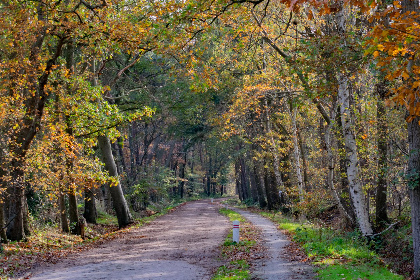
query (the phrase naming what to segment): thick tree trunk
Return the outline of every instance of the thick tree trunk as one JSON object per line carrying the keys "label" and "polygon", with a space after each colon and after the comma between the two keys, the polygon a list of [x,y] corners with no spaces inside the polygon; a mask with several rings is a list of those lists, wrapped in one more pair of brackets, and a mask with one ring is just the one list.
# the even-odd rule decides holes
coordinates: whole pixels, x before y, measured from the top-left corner
{"label": "thick tree trunk", "polygon": [[115,177],[118,181],[117,186],[111,186],[107,185],[106,188],[108,188],[112,198],[113,206],[117,216],[119,227],[121,228],[133,223],[133,219],[130,212],[126,201],[124,197],[122,189],[120,183],[118,179],[118,175],[117,170],[114,159],[112,155],[112,151],[110,141],[107,136],[98,136],[98,145],[101,151],[102,155],[103,162],[105,163],[105,168],[111,176]]}
{"label": "thick tree trunk", "polygon": [[[412,234],[413,241],[414,261],[414,279],[420,279],[420,122],[420,117],[416,116],[408,125],[408,134],[409,154],[407,176],[411,210]],[[419,5],[419,0],[405,0],[401,1],[403,13],[414,12],[414,17],[418,15],[420,10]],[[407,71],[412,73],[412,67],[414,63],[418,66],[419,61],[414,61],[412,60],[408,62]],[[419,96],[418,95],[418,88],[412,88],[413,92],[415,89],[416,101],[416,106],[420,106]],[[420,21],[416,18],[417,24]]]}
{"label": "thick tree trunk", "polygon": [[89,188],[85,188],[84,191],[84,204],[85,204],[83,216],[86,220],[87,224],[88,223],[96,224],[97,213],[95,201],[95,196],[93,191]]}
{"label": "thick tree trunk", "polygon": [[77,226],[79,218],[77,206],[77,200],[76,195],[74,191],[70,190],[68,194],[69,204],[69,217],[71,233],[74,234],[78,234],[78,230]]}
{"label": "thick tree trunk", "polygon": [[339,196],[340,201],[346,212],[351,218],[350,220],[353,226],[356,226],[356,220],[355,213],[349,188],[349,183],[347,177],[347,169],[346,165],[347,161],[345,149],[342,124],[341,119],[340,106],[338,106],[337,111],[336,117],[337,129],[334,129],[337,143],[338,152],[339,160],[338,164],[339,164],[340,183],[337,189],[337,193],[341,194]]}
{"label": "thick tree trunk", "polygon": [[377,133],[378,141],[377,139],[378,149],[378,179],[376,191],[376,223],[379,227],[383,227],[389,220],[387,213],[387,179],[388,175],[387,152],[388,127],[387,124],[386,111],[385,107],[384,100],[388,91],[387,88],[386,81],[384,80],[376,85],[377,101]]}
{"label": "thick tree trunk", "polygon": [[24,228],[24,209],[25,189],[23,179],[23,163],[22,165],[18,163],[19,161],[14,160],[15,164],[12,164],[19,167],[11,172],[13,180],[10,184],[7,189],[7,194],[8,204],[6,216],[8,220],[7,221],[7,228],[6,233],[9,240],[16,241],[25,240],[26,236]]}
{"label": "thick tree trunk", "polygon": [[68,221],[67,216],[67,214],[65,202],[65,195],[62,193],[60,193],[59,196],[59,205],[60,215],[61,227],[62,231],[68,233],[70,230]]}
{"label": "thick tree trunk", "polygon": [[359,176],[359,163],[357,155],[357,149],[354,132],[353,131],[353,122],[351,118],[350,103],[350,87],[348,79],[345,75],[339,75],[338,80],[339,84],[338,95],[341,113],[341,121],[342,125],[347,157],[347,176],[348,178],[350,191],[359,228],[364,236],[368,236],[374,234],[369,220],[369,214],[364,193]]}
{"label": "thick tree trunk", "polygon": [[414,273],[415,279],[420,279],[420,126],[419,124],[420,118],[418,117],[408,124],[408,133],[409,155],[407,175],[411,209],[412,231],[414,258]]}

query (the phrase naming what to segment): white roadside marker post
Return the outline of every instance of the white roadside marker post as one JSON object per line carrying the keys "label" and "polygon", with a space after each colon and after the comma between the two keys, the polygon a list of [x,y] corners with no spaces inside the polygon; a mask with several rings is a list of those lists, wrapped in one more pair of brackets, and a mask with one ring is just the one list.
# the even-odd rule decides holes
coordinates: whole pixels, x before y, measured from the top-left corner
{"label": "white roadside marker post", "polygon": [[239,221],[235,220],[234,222],[233,220],[233,242],[239,243]]}
{"label": "white roadside marker post", "polygon": [[213,198],[211,198],[211,203],[213,203]]}

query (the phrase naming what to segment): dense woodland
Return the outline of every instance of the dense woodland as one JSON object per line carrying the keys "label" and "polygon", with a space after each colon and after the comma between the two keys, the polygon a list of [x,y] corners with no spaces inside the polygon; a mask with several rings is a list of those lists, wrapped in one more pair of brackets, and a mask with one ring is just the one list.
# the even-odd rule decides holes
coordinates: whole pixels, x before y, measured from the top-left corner
{"label": "dense woodland", "polygon": [[191,1],[107,0],[40,0],[34,1],[0,0],[0,225],[2,241],[25,240],[31,233],[32,224],[56,223],[65,231],[77,234],[83,216],[89,224],[96,222],[98,208],[116,215],[120,228],[132,224],[133,216],[178,198],[224,195],[229,191],[237,193],[242,202],[312,220],[322,219],[325,213],[339,221],[333,225],[346,230],[356,230],[367,239],[380,238],[383,232],[412,226],[411,240],[400,246],[408,246],[415,277],[420,278],[420,123],[419,0],[390,1],[246,0]]}

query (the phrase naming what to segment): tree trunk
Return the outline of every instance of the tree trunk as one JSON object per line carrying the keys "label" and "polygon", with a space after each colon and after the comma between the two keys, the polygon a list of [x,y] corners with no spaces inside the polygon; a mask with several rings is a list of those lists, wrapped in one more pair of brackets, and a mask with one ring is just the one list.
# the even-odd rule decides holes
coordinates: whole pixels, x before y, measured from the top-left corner
{"label": "tree trunk", "polygon": [[89,188],[85,187],[84,192],[84,204],[85,204],[83,216],[86,220],[87,224],[88,223],[96,224],[97,213],[95,201],[95,196],[93,191]]}
{"label": "tree trunk", "polygon": [[267,206],[267,202],[265,198],[264,191],[264,183],[261,177],[260,171],[257,165],[257,162],[254,162],[253,171],[255,178],[256,184],[256,188],[258,195],[258,201],[260,208],[264,208]]}
{"label": "tree trunk", "polygon": [[238,158],[235,163],[235,178],[236,190],[239,197],[240,201],[244,201],[244,198],[242,190],[241,182],[240,177],[241,179],[240,164]]}
{"label": "tree trunk", "polygon": [[[338,106],[337,111],[336,117],[337,129],[333,129],[335,130],[336,141],[338,150],[339,162],[338,161],[339,167],[340,183],[338,188],[336,188],[339,194],[340,201],[346,212],[351,217],[350,222],[356,227],[356,220],[355,213],[349,189],[349,184],[347,176],[347,170],[346,166],[347,160],[345,152],[345,147],[344,143],[343,130],[341,120],[340,106]],[[343,197],[343,193],[345,194]]]}
{"label": "tree trunk", "polygon": [[59,196],[59,202],[60,218],[62,231],[68,233],[70,230],[68,221],[67,216],[67,214],[65,202],[65,195],[62,193],[60,193]]}
{"label": "tree trunk", "polygon": [[179,175],[180,181],[178,186],[179,190],[179,193],[181,200],[184,196],[185,181],[185,174],[186,158],[186,154],[184,154],[184,162],[181,162],[179,166]]}
{"label": "tree trunk", "polygon": [[245,161],[242,157],[239,159],[240,169],[240,178],[242,191],[243,195],[243,199],[245,200],[249,199],[249,185],[248,183],[246,171]]}
{"label": "tree trunk", "polygon": [[[7,241],[7,237],[5,227],[5,222],[4,207],[4,203],[0,202],[0,243],[6,243]],[[5,198],[0,198],[3,199]]]}
{"label": "tree trunk", "polygon": [[[410,198],[411,213],[412,233],[414,257],[414,279],[420,279],[420,122],[420,117],[415,117],[408,125],[408,134],[409,154],[407,174],[408,186],[408,190]],[[417,17],[419,13],[419,0],[404,0],[401,1],[403,13],[410,12],[415,12]],[[418,61],[409,60],[407,68],[407,72],[412,72],[412,67],[414,63],[418,66]],[[411,90],[416,90],[415,97],[416,95],[416,107],[420,105],[418,94],[418,88]],[[417,23],[420,21],[416,18]]]}
{"label": "tree trunk", "polygon": [[[246,170],[246,171],[249,175],[250,181],[249,179],[250,185],[250,195],[252,199],[253,204],[254,203],[258,201],[257,185],[256,178],[254,172],[252,172],[248,164]],[[252,160],[251,158],[250,160]]]}
{"label": "tree trunk", "polygon": [[69,202],[69,217],[71,233],[73,234],[77,234],[78,232],[77,224],[79,219],[77,205],[77,200],[75,192],[72,190],[70,190],[68,194]]}
{"label": "tree trunk", "polygon": [[351,195],[358,224],[359,227],[363,236],[368,236],[374,234],[369,220],[369,214],[364,193],[359,176],[359,163],[357,155],[357,149],[354,132],[353,131],[353,121],[351,117],[350,104],[350,87],[347,76],[341,74],[338,77],[339,86],[338,95],[341,113],[341,121],[342,125],[347,157],[347,175],[349,182],[350,193]]}
{"label": "tree trunk", "polygon": [[120,183],[118,179],[118,175],[117,170],[114,159],[112,155],[112,151],[110,141],[107,136],[98,136],[98,145],[101,151],[102,155],[103,162],[105,163],[105,168],[109,173],[109,175],[113,176],[118,182],[116,186],[112,186],[106,185],[106,188],[108,188],[112,198],[113,206],[117,216],[119,227],[121,228],[133,223],[133,219],[130,212],[126,201],[124,197],[122,189]]}
{"label": "tree trunk", "polygon": [[420,126],[419,124],[420,118],[418,117],[408,123],[408,132],[409,154],[408,167],[407,174],[409,195],[410,197],[412,228],[413,247],[414,255],[414,279],[420,279]]}
{"label": "tree trunk", "polygon": [[[347,218],[350,223],[354,224],[354,220],[352,216],[348,212],[345,207],[344,207],[336,188],[335,189],[334,181],[335,159],[334,154],[332,149],[333,145],[332,136],[332,128],[333,124],[331,123],[327,125],[324,135],[325,145],[327,151],[328,165],[327,183],[329,188],[330,189],[337,204],[340,212],[343,218]],[[336,105],[333,105],[331,119],[335,119],[336,111]]]}
{"label": "tree trunk", "polygon": [[12,165],[19,167],[14,170],[12,170],[11,174],[13,179],[7,189],[7,194],[8,204],[6,216],[8,220],[7,228],[6,233],[9,240],[16,241],[25,240],[26,236],[24,228],[24,207],[25,191],[23,179],[23,165],[17,160],[12,160]]}
{"label": "tree trunk", "polygon": [[376,85],[377,101],[377,133],[378,141],[377,139],[378,151],[378,179],[376,191],[376,226],[383,227],[389,220],[387,213],[387,179],[388,175],[387,152],[388,127],[387,124],[386,111],[385,107],[384,100],[388,91],[387,88],[386,82],[387,81],[383,80]]}
{"label": "tree trunk", "polygon": [[275,174],[272,169],[272,161],[267,159],[267,161],[264,168],[264,183],[269,210],[275,210],[280,208],[280,198],[277,187],[277,179]]}
{"label": "tree trunk", "polygon": [[309,184],[308,186],[309,180],[307,170],[307,159],[306,154],[304,148],[304,142],[302,138],[302,136],[300,132],[300,130],[297,126],[297,134],[299,146],[299,148],[302,160],[303,179],[303,182],[304,190],[309,190]]}

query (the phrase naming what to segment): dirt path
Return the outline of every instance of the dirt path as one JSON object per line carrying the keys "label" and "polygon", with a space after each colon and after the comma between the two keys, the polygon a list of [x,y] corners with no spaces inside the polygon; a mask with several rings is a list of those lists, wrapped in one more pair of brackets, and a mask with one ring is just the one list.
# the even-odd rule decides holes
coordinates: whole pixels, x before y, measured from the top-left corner
{"label": "dirt path", "polygon": [[222,243],[230,228],[230,224],[226,218],[218,213],[218,204],[211,204],[209,200],[189,202],[175,211],[159,218],[144,227],[133,229],[122,237],[102,244],[94,249],[76,254],[63,260],[58,264],[37,268],[32,271],[32,280],[58,280],[83,279],[96,280],[103,279],[170,280],[196,280],[209,279],[215,270],[222,264],[216,259],[219,255],[218,246]]}
{"label": "dirt path", "polygon": [[286,236],[279,231],[277,229],[276,225],[269,220],[259,215],[235,208],[234,211],[236,211],[262,230],[266,248],[267,248],[266,256],[259,263],[255,264],[254,276],[256,279],[273,280],[278,280],[303,279],[307,280],[314,279],[315,275],[311,266],[296,261],[292,261],[285,256],[289,253],[284,249],[290,242]]}

